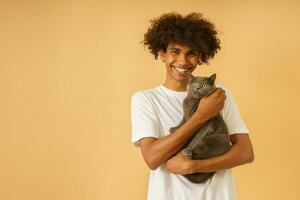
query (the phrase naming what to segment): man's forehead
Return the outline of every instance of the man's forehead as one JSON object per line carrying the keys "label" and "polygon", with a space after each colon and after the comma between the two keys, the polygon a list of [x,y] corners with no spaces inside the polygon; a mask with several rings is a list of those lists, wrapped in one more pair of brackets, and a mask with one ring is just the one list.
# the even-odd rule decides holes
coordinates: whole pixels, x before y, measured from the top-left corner
{"label": "man's forehead", "polygon": [[182,43],[170,43],[167,48],[168,49],[176,49],[184,52],[195,51],[192,47],[186,44]]}

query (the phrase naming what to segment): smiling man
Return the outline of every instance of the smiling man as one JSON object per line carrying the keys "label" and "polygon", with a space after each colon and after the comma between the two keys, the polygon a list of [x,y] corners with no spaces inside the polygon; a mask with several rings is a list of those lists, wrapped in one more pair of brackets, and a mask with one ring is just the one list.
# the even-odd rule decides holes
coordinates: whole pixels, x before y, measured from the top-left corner
{"label": "smiling man", "polygon": [[[168,128],[175,126],[181,121],[183,113],[182,108],[183,99],[187,96],[187,87],[189,74],[193,72],[197,66],[208,62],[220,48],[219,41],[213,24],[207,20],[199,13],[194,13],[184,16],[174,13],[167,13],[156,19],[151,20],[151,25],[144,37],[143,43],[157,59],[159,55],[166,68],[166,75],[165,82],[157,87],[136,92],[132,97],[131,113],[132,125],[132,141],[141,151],[146,164],[151,170],[148,191],[148,200],[236,200],[236,193],[234,185],[234,179],[231,169],[236,166],[252,162],[254,158],[251,142],[248,135],[249,132],[230,93],[224,86],[220,86],[213,94],[200,100],[196,113],[171,135]],[[221,113],[228,128],[232,145],[231,149],[223,155],[205,160],[187,160],[179,151],[191,138],[198,128],[204,125],[206,121],[220,113]],[[213,177],[201,184],[193,184],[181,175],[199,172],[210,172],[216,171]]]}

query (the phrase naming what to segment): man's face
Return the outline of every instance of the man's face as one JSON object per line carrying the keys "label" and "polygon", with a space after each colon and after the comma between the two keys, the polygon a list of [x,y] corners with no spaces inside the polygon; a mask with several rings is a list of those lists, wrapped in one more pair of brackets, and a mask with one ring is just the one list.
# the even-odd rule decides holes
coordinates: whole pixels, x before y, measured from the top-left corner
{"label": "man's face", "polygon": [[191,49],[189,46],[182,44],[176,43],[172,43],[167,46],[166,52],[161,51],[161,57],[164,62],[165,60],[165,63],[167,71],[167,79],[171,79],[180,82],[188,80],[188,76],[192,73],[197,66],[199,57],[199,54]]}

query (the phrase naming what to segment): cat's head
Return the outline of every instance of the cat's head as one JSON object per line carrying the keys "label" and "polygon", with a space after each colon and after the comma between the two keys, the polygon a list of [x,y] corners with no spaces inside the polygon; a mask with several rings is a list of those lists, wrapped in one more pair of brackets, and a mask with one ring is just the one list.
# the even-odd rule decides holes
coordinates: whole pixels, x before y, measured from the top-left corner
{"label": "cat's head", "polygon": [[193,97],[196,98],[202,98],[203,96],[207,96],[214,92],[216,88],[215,84],[216,74],[211,75],[210,77],[202,77],[194,76],[190,74],[189,76],[189,80],[188,87],[187,86],[188,95]]}

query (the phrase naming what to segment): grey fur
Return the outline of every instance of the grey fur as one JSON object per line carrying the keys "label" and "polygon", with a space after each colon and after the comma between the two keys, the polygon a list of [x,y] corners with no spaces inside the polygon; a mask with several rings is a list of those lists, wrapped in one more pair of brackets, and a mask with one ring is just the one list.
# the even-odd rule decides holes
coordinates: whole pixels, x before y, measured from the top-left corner
{"label": "grey fur", "polygon": [[[214,117],[209,120],[199,129],[196,132],[189,142],[182,148],[181,153],[188,159],[196,160],[199,159],[205,159],[221,155],[228,151],[230,149],[231,145],[227,127],[223,119],[219,113],[218,115]],[[184,116],[181,122],[175,127],[170,128],[170,132],[172,133],[185,123],[193,114],[197,110],[199,102],[203,96],[207,96],[213,93],[216,88],[215,84],[216,74],[211,75],[213,76],[207,77],[195,77],[190,75],[189,79],[188,88],[188,94],[183,103],[183,110]],[[209,172],[207,173],[196,173],[184,175],[187,179],[194,183],[202,183],[206,181],[213,176],[215,172]],[[204,83],[207,86],[202,87]]]}

